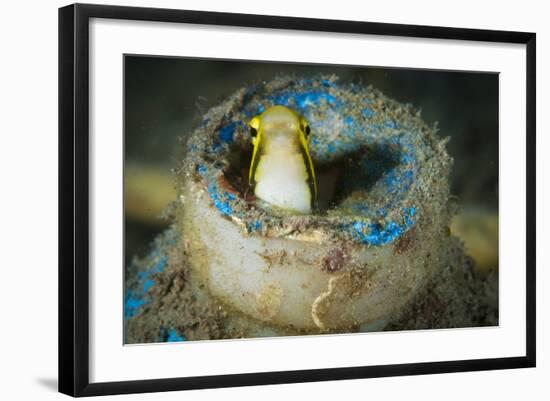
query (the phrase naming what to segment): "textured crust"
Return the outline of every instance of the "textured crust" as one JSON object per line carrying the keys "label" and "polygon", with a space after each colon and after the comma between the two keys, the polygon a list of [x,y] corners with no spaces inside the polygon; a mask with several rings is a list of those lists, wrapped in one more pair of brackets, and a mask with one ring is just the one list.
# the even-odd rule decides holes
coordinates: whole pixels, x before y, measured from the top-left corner
{"label": "textured crust", "polygon": [[[167,330],[175,330],[189,340],[325,333],[447,327],[466,327],[498,324],[496,276],[475,277],[461,244],[449,233],[449,223],[455,207],[449,201],[448,175],[453,161],[444,149],[447,140],[438,138],[433,128],[427,126],[412,107],[395,102],[372,88],[338,83],[334,76],[310,80],[282,77],[271,82],[239,90],[217,107],[212,108],[187,143],[187,153],[176,170],[178,198],[175,204],[176,226],[156,243],[152,257],[133,265],[137,271],[127,318],[127,341],[131,343],[165,341]],[[312,215],[291,215],[272,210],[250,195],[246,182],[250,144],[248,131],[240,125],[262,109],[276,103],[297,108],[310,122],[317,135],[310,148],[322,181],[336,183],[330,200]],[[158,259],[162,253],[166,259],[167,268],[158,272]]]}
{"label": "textured crust", "polygon": [[[211,297],[205,287],[191,278],[192,274],[186,254],[182,252],[184,245],[174,246],[176,231],[172,229],[157,240],[149,257],[134,262],[129,273],[132,279],[130,289],[146,302],[135,315],[126,319],[126,343],[148,343],[169,341],[169,332],[176,332],[182,340],[202,340],[333,333],[346,332],[476,327],[498,325],[498,278],[496,274],[475,274],[472,261],[464,252],[462,244],[456,237],[449,237],[446,251],[437,262],[439,274],[432,277],[420,291],[389,321],[376,321],[363,325],[354,325],[338,330],[325,330],[321,328],[307,330],[271,325],[249,318]],[[144,292],[143,286],[147,272],[154,272],[147,276],[154,280],[154,285]],[[165,268],[157,273],[158,261],[165,255],[169,255]]]}

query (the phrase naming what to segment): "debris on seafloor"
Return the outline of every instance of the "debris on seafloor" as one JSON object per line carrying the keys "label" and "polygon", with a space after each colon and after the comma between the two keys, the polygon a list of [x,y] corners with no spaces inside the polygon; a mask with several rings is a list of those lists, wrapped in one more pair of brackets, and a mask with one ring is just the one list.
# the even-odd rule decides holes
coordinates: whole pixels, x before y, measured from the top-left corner
{"label": "debris on seafloor", "polygon": [[[175,338],[190,340],[367,331],[484,326],[498,324],[497,272],[479,278],[473,262],[449,228],[454,211],[449,199],[448,177],[452,162],[445,150],[445,143],[411,106],[398,103],[372,88],[339,81],[334,76],[309,79],[281,77],[269,82],[241,89],[207,113],[187,144],[187,153],[176,171],[178,196],[174,210],[176,220],[172,228],[158,238],[149,257],[132,264],[126,286],[126,343],[169,341]],[[248,169],[252,154],[250,132],[247,124],[250,119],[277,104],[302,114],[312,127],[308,146],[315,164],[319,197],[317,208],[307,215],[275,210],[251,194],[248,185]]]}

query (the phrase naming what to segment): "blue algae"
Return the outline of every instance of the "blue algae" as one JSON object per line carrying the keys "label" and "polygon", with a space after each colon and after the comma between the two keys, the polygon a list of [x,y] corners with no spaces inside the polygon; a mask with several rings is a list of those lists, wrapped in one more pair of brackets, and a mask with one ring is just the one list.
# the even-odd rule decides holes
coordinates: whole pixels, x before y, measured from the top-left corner
{"label": "blue algae", "polygon": [[222,143],[229,143],[233,142],[234,138],[235,129],[237,124],[234,122],[232,122],[227,125],[221,128],[219,132],[219,138]]}
{"label": "blue algae", "polygon": [[403,153],[401,158],[402,162],[406,164],[411,163],[415,163],[416,161],[416,159],[412,154],[408,153]]}
{"label": "blue algae", "polygon": [[186,340],[184,337],[179,335],[175,329],[171,329],[168,333],[168,335],[166,339],[166,342],[181,342]]}
{"label": "blue algae", "polygon": [[366,118],[370,118],[374,116],[375,112],[369,108],[364,108],[363,110],[362,108],[361,114]]}
{"label": "blue algae", "polygon": [[204,176],[207,172],[208,171],[207,167],[203,165],[199,165],[197,168],[197,170],[200,174]]}
{"label": "blue algae", "polygon": [[[151,275],[159,273],[161,273],[164,269],[168,263],[168,257],[164,255],[159,258],[161,259],[154,265],[154,267],[150,270],[146,271],[142,271],[138,273],[138,277],[141,279],[147,279]],[[152,257],[158,256],[158,255],[151,254]]]}
{"label": "blue algae", "polygon": [[247,227],[249,232],[251,232],[258,231],[262,229],[262,225],[261,221],[257,220],[253,221],[254,222],[249,223]]}
{"label": "blue algae", "polygon": [[308,107],[313,105],[317,105],[324,101],[333,106],[340,106],[341,102],[334,96],[329,93],[321,91],[309,91],[301,92],[295,91],[293,92],[287,92],[270,96],[267,98],[272,102],[277,105],[291,106],[293,105],[302,111]]}
{"label": "blue algae", "polygon": [[391,170],[385,177],[384,181],[390,193],[397,192],[404,192],[408,191],[413,182],[414,174],[412,170],[407,170],[403,173],[399,174],[395,170]]}
{"label": "blue algae", "polygon": [[[233,208],[231,202],[237,201],[238,197],[234,194],[226,191],[220,191],[218,186],[214,181],[208,185],[208,192],[211,199],[214,205],[223,215],[230,216],[234,214]],[[209,179],[207,176],[208,170],[207,166],[202,165],[197,166],[197,170],[204,178]]]}
{"label": "blue algae", "polygon": [[145,281],[143,285],[143,291],[146,292],[154,286],[155,282],[154,280],[150,279],[149,279]]}
{"label": "blue algae", "polygon": [[[153,277],[156,274],[163,272],[168,264],[169,260],[167,256],[157,246],[150,251],[148,258],[148,269],[137,272],[138,283],[132,288],[126,288],[124,299],[124,318],[127,320],[136,316],[140,313],[143,306],[149,303],[149,297],[148,292],[156,283]],[[177,230],[172,228],[165,231],[162,238],[163,242],[166,246],[175,246],[179,237]]]}
{"label": "blue algae", "polygon": [[[139,280],[143,282],[141,290],[127,290],[124,303],[124,315],[126,320],[139,314],[141,307],[149,302],[145,298],[148,291],[154,286],[155,282],[154,280],[150,278],[152,275],[160,273],[164,270],[168,262],[167,256],[162,256],[153,266],[150,270],[140,271],[137,275]],[[158,257],[158,250],[156,250],[151,253],[151,257]]]}
{"label": "blue algae", "polygon": [[173,329],[168,329],[164,327],[161,327],[159,331],[159,342],[179,342],[186,341],[186,340],[185,336],[179,334],[177,330],[172,328]]}
{"label": "blue algae", "polygon": [[403,235],[415,222],[414,218],[416,211],[415,207],[405,208],[403,210],[405,214],[404,221],[402,224],[392,221],[387,222],[384,227],[381,223],[370,223],[362,221],[357,221],[343,227],[345,230],[349,230],[351,232],[352,236],[361,241],[362,243],[375,246],[388,244]]}
{"label": "blue algae", "polygon": [[[371,99],[365,97],[363,86],[346,85],[343,90],[361,95],[362,101],[358,109],[338,94],[339,84],[328,79],[305,80],[297,81],[284,88],[268,92],[252,89],[246,91],[238,119],[231,115],[226,115],[226,125],[220,128],[214,139],[214,144],[205,145],[207,152],[213,148],[227,153],[231,148],[225,145],[244,138],[236,138],[237,126],[246,124],[245,119],[264,112],[266,108],[276,105],[291,107],[309,120],[313,133],[310,140],[310,151],[317,162],[331,162],[347,155],[360,155],[356,151],[366,149],[366,156],[359,161],[359,173],[349,177],[350,184],[369,191],[376,191],[380,199],[387,199],[385,204],[370,205],[363,202],[345,205],[351,213],[346,227],[355,239],[366,244],[383,245],[396,239],[415,223],[414,212],[404,210],[402,204],[413,186],[420,167],[417,161],[417,150],[413,142],[418,133],[410,131],[397,131],[402,129],[396,120],[389,118],[375,122],[369,119],[378,116]],[[241,201],[237,194],[224,190],[218,180],[218,174],[223,174],[224,165],[215,161],[212,166],[197,165],[197,172],[205,179],[208,192],[214,207],[224,216],[235,216],[246,219],[247,210],[239,207]],[[271,222],[246,221],[246,228],[249,233],[258,232]],[[387,218],[401,208],[403,219],[398,222]],[[339,131],[336,136],[330,127],[337,127]]]}
{"label": "blue algae", "polygon": [[222,192],[218,191],[218,186],[212,183],[208,187],[208,191],[213,202],[215,207],[224,215],[229,216],[233,215],[233,210],[230,201],[236,199],[236,195],[226,192]]}
{"label": "blue algae", "polygon": [[223,202],[218,200],[214,200],[214,204],[222,214],[229,216],[233,213],[233,211],[231,207],[227,202]]}
{"label": "blue algae", "polygon": [[142,295],[138,294],[134,291],[128,290],[125,298],[124,307],[124,315],[125,319],[131,318],[137,315],[140,311],[142,306],[148,303],[147,302]]}
{"label": "blue algae", "polygon": [[412,206],[414,207],[409,208],[405,207],[404,209],[405,217],[405,222],[408,226],[412,226],[415,222],[415,219],[414,219],[416,212],[416,207]]}
{"label": "blue algae", "polygon": [[368,124],[365,128],[365,133],[373,135],[375,135],[379,134],[382,130],[383,129],[382,125],[375,123],[371,123],[373,124]]}

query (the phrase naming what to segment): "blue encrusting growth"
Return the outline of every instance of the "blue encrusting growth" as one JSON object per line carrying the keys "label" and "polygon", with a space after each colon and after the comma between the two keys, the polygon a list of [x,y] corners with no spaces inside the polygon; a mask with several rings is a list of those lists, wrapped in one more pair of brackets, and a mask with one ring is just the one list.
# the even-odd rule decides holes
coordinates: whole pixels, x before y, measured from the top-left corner
{"label": "blue encrusting growth", "polygon": [[[163,272],[168,263],[168,256],[160,254],[159,250],[155,248],[149,255],[150,264],[149,269],[137,272],[138,284],[131,289],[127,288],[125,292],[124,303],[124,315],[125,319],[128,319],[138,315],[144,306],[149,303],[148,294],[155,285],[154,275],[155,275]],[[165,235],[165,240],[169,243],[175,244],[176,240],[174,232],[168,231]]]}
{"label": "blue encrusting growth", "polygon": [[[125,337],[127,343],[175,342],[177,347],[185,346],[187,341],[272,335],[293,335],[345,330],[372,330],[371,318],[388,322],[384,330],[407,329],[414,316],[419,316],[423,328],[432,306],[422,302],[435,279],[447,284],[450,276],[441,277],[441,272],[450,272],[451,262],[462,251],[446,236],[452,208],[448,203],[448,177],[452,161],[445,150],[445,144],[411,106],[389,99],[377,90],[362,84],[342,83],[333,76],[329,78],[302,79],[284,77],[239,89],[218,106],[211,108],[188,139],[186,155],[175,168],[178,194],[171,212],[176,220],[171,232],[177,232],[177,241],[171,246],[163,233],[156,239],[153,253],[129,266],[125,297]],[[293,109],[304,117],[310,126],[309,147],[317,178],[318,195],[311,214],[274,208],[257,198],[249,184],[254,132],[248,125],[252,118],[277,104]],[[265,276],[269,287],[252,288],[237,274],[220,273],[227,268]],[[302,317],[291,311],[286,317],[276,300],[284,303],[289,294],[308,303]],[[436,301],[456,299],[454,286],[449,293]],[[326,278],[334,278],[331,292],[325,293]],[[263,300],[264,288],[270,289],[268,299]],[[253,252],[263,259],[248,258]],[[288,281],[287,273],[295,276]]]}
{"label": "blue encrusting growth", "polygon": [[366,118],[370,118],[374,116],[374,111],[369,108],[364,108],[363,110],[362,108],[361,114]]}
{"label": "blue encrusting growth", "polygon": [[249,232],[251,232],[258,231],[262,229],[262,222],[257,220],[255,220],[248,224],[248,228]]}
{"label": "blue encrusting growth", "polygon": [[363,243],[370,245],[384,245],[390,243],[404,234],[415,222],[414,216],[416,211],[414,207],[410,208],[405,208],[406,216],[402,222],[389,221],[383,228],[379,223],[367,223],[359,221],[343,227],[346,229],[352,230],[353,234]]}
{"label": "blue encrusting growth", "polygon": [[124,307],[124,316],[126,320],[137,315],[140,311],[141,307],[148,302],[143,298],[144,294],[143,293],[127,290],[125,298]]}
{"label": "blue encrusting growth", "polygon": [[[147,258],[148,263],[141,265],[145,267],[136,274],[137,282],[131,287],[126,287],[125,291],[124,308],[124,317],[125,321],[139,316],[143,310],[143,307],[149,304],[156,295],[150,291],[156,284],[155,275],[162,273],[168,265],[168,257],[162,253],[162,249],[166,249],[157,245],[152,250]],[[156,342],[177,342],[186,341],[185,336],[176,329],[161,327]],[[165,232],[162,236],[162,241],[164,246],[175,246],[178,238],[175,228]]]}
{"label": "blue encrusting growth", "polygon": [[162,327],[160,329],[158,342],[179,342],[186,341],[186,340],[185,336],[179,334],[179,332],[175,329],[169,329]]}
{"label": "blue encrusting growth", "polygon": [[154,274],[159,273],[161,273],[165,268],[168,262],[168,257],[163,255],[159,257],[157,262],[155,263],[150,271],[140,272],[139,275],[140,278],[145,278],[149,277]]}
{"label": "blue encrusting growth", "polygon": [[175,329],[171,329],[168,333],[168,335],[166,339],[167,342],[178,342],[185,341],[185,339],[184,337],[179,335]]}
{"label": "blue encrusting growth", "polygon": [[143,287],[144,292],[150,291],[148,290],[151,289],[155,283],[155,281],[151,279],[148,279],[144,282]]}
{"label": "blue encrusting growth", "polygon": [[234,135],[237,124],[234,122],[232,122],[227,125],[221,128],[219,134],[219,138],[222,143],[231,143],[233,140]]}
{"label": "blue encrusting growth", "polygon": [[[208,191],[214,205],[223,215],[227,216],[231,216],[233,213],[233,209],[231,205],[231,202],[237,199],[236,195],[227,191],[220,191],[219,186],[216,182],[211,182],[208,186]],[[196,169],[203,177],[207,178],[208,169],[205,165],[201,165]]]}
{"label": "blue encrusting growth", "polygon": [[233,212],[230,202],[236,199],[235,195],[227,192],[219,191],[218,186],[213,183],[208,186],[208,191],[213,201],[216,208],[224,215],[231,216]]}
{"label": "blue encrusting growth", "polygon": [[337,98],[328,92],[318,91],[308,91],[304,92],[294,91],[272,95],[267,98],[274,104],[287,106],[296,108],[303,114],[307,108],[317,105],[324,101],[333,106],[338,106],[342,104]]}
{"label": "blue encrusting growth", "polygon": [[[406,200],[409,192],[415,183],[419,168],[414,139],[419,136],[416,127],[403,127],[393,118],[377,110],[371,99],[364,96],[365,88],[354,84],[341,84],[333,80],[323,79],[319,80],[298,80],[286,86],[267,93],[258,93],[255,87],[248,88],[240,111],[224,115],[225,125],[217,129],[217,134],[204,151],[220,159],[233,150],[229,147],[240,140],[249,144],[248,119],[275,105],[282,105],[296,110],[308,120],[313,132],[310,142],[310,150],[315,163],[327,163],[347,157],[366,148],[365,157],[360,157],[358,165],[366,177],[377,177],[376,182],[365,181],[365,189],[375,194],[377,199],[385,199],[384,203],[371,204],[364,200],[369,197],[358,198],[356,203],[347,202],[341,209],[350,211],[341,215],[342,223],[338,226],[354,241],[374,246],[387,244],[397,239],[415,224],[418,208]],[[222,188],[219,182],[224,170],[215,164],[197,165],[197,171],[206,182],[206,187],[213,205],[224,216],[237,218],[245,222],[246,230],[250,233],[261,232],[266,222],[257,219],[247,220],[247,209],[244,200],[237,194]],[[200,149],[190,149],[191,152],[200,152]],[[361,104],[356,104],[362,95]]]}

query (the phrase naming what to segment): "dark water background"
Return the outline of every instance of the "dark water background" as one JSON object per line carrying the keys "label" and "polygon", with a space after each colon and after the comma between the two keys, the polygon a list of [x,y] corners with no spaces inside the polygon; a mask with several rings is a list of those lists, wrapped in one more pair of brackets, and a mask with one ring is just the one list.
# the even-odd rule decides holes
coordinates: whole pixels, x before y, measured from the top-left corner
{"label": "dark water background", "polygon": [[[135,56],[125,56],[125,161],[134,165],[157,166],[169,171],[176,163],[178,137],[189,135],[200,120],[202,114],[239,88],[254,83],[271,80],[277,75],[286,74],[309,77],[319,74],[335,74],[342,79],[374,86],[387,96],[403,103],[410,103],[422,112],[423,119],[430,125],[438,122],[440,137],[452,137],[446,148],[455,161],[451,179],[451,192],[458,196],[462,204],[476,205],[496,211],[498,207],[498,107],[499,87],[498,74],[383,68],[312,65]],[[135,255],[143,255],[155,235],[164,229],[161,224],[148,224],[126,217],[126,263]]]}

